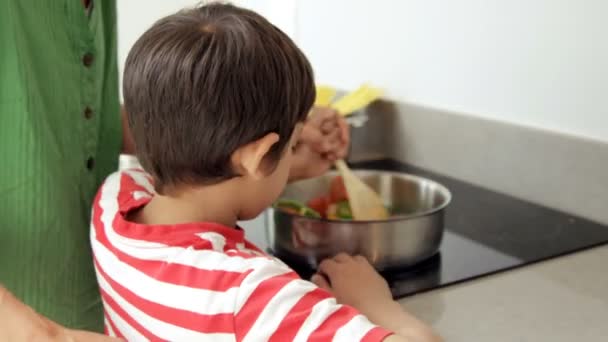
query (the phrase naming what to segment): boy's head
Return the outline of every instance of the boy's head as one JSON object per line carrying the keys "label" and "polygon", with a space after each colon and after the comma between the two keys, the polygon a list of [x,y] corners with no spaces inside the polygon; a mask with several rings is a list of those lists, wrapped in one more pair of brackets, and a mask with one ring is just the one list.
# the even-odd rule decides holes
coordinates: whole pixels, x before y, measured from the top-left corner
{"label": "boy's head", "polygon": [[274,201],[287,181],[293,144],[297,139],[300,123],[304,121],[313,103],[315,94],[313,75],[310,64],[291,39],[261,16],[251,11],[230,5],[214,3],[182,11],[158,21],[135,43],[127,59],[124,72],[123,93],[130,126],[141,164],[154,178],[157,193],[171,193],[185,186],[189,187],[214,184],[238,177],[254,180],[265,192],[259,200],[263,202]]}

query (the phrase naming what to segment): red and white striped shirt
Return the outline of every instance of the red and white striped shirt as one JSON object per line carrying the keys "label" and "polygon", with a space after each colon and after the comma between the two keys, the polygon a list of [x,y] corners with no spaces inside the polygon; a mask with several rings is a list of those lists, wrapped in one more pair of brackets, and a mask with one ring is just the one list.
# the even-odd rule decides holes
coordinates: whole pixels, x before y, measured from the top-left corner
{"label": "red and white striped shirt", "polygon": [[156,226],[133,223],[125,220],[126,213],[147,203],[154,194],[151,178],[141,170],[127,170],[109,176],[97,194],[92,212],[91,239],[95,266],[105,312],[105,325],[107,334],[131,340],[212,341],[380,341],[391,333],[374,325],[352,307],[339,305],[329,293],[304,280],[281,262],[265,254],[245,239],[244,231],[212,223],[196,223]]}

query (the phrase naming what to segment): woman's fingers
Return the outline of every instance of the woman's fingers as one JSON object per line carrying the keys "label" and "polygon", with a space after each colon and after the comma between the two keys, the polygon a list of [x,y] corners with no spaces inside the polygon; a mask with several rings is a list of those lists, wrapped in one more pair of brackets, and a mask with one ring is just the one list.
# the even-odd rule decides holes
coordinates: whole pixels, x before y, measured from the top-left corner
{"label": "woman's fingers", "polygon": [[331,118],[326,120],[321,124],[320,129],[323,134],[329,134],[335,131],[339,131],[339,124],[337,118]]}

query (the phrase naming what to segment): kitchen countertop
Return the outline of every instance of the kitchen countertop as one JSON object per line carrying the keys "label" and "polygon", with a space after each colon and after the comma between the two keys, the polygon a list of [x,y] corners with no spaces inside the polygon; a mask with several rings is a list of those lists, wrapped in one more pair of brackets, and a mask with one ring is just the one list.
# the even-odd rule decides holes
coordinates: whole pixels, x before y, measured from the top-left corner
{"label": "kitchen countertop", "polygon": [[[589,341],[608,340],[608,273],[605,266],[608,259],[608,244],[520,268],[403,298],[399,301],[407,310],[431,325],[447,341],[552,341]],[[245,230],[262,228],[265,223],[261,216],[255,220],[241,223]],[[249,235],[253,243],[263,244],[263,235]]]}
{"label": "kitchen countertop", "polygon": [[431,325],[447,341],[591,341],[608,340],[608,273],[605,268],[608,257],[608,246],[603,246],[513,270],[398,300],[407,310]]}

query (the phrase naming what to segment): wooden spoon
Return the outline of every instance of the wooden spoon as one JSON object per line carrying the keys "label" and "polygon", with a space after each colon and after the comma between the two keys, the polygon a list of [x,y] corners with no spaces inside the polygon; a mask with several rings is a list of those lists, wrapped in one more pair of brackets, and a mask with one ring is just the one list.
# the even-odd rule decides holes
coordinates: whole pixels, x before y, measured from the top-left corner
{"label": "wooden spoon", "polygon": [[359,178],[352,171],[347,165],[344,160],[337,160],[335,165],[343,179],[354,220],[361,220],[365,221],[376,220],[384,220],[388,218],[389,214],[380,197],[376,192]]}
{"label": "wooden spoon", "polygon": [[[351,171],[344,160],[337,160],[335,165],[342,177],[349,198],[349,202],[354,220],[384,220],[390,216],[379,195]],[[330,105],[334,109],[343,116],[347,116],[354,112],[363,108],[380,97],[382,91],[365,84],[354,91],[346,95],[332,103],[331,101],[337,92],[334,88],[326,86],[317,86],[315,105],[326,106]]]}

